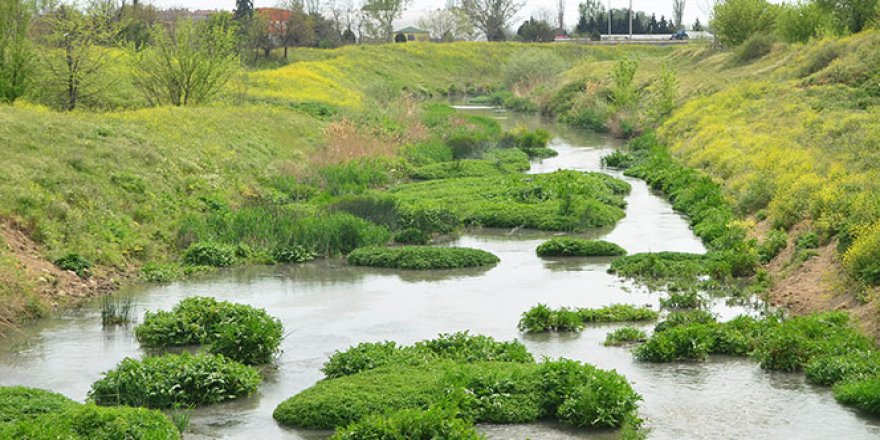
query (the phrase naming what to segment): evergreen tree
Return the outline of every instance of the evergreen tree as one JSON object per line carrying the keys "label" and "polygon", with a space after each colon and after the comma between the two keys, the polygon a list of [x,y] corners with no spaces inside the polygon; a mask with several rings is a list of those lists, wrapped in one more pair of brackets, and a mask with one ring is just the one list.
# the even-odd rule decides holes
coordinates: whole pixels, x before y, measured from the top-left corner
{"label": "evergreen tree", "polygon": [[253,0],[236,0],[235,17],[238,21],[239,20],[252,17],[254,9]]}

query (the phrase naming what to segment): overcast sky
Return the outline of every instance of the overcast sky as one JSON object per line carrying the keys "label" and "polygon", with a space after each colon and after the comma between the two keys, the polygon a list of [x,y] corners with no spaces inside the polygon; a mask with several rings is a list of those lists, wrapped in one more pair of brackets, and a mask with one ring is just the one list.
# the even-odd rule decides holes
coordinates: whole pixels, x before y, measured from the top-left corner
{"label": "overcast sky", "polygon": [[[163,8],[170,7],[180,7],[192,9],[219,9],[232,10],[234,6],[234,0],[152,0],[153,4]],[[418,18],[433,9],[443,7],[445,0],[414,0],[402,19],[394,25],[398,27],[414,24]],[[632,0],[634,9],[657,14],[658,18],[664,14],[668,19],[672,14],[672,0]],[[707,13],[707,0],[687,0],[685,12],[685,23],[692,24],[698,16],[705,24],[705,17]],[[542,9],[555,11],[556,0],[527,0],[526,5],[521,12],[519,21],[524,19]],[[567,0],[566,13],[566,21],[569,26],[573,26],[577,21],[577,6],[580,0]],[[628,7],[629,0],[611,0],[612,8],[624,8]],[[256,7],[271,6],[277,4],[278,0],[255,0]],[[783,0],[770,0],[775,3],[781,3]],[[601,0],[607,5],[608,0]]]}

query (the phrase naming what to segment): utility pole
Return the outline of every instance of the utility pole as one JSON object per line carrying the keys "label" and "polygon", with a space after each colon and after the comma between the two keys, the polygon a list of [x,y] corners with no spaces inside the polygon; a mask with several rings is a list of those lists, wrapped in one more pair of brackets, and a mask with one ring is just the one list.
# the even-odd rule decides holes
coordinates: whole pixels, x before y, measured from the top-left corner
{"label": "utility pole", "polygon": [[629,39],[632,40],[633,38],[633,17],[632,0],[630,0],[629,7]]}

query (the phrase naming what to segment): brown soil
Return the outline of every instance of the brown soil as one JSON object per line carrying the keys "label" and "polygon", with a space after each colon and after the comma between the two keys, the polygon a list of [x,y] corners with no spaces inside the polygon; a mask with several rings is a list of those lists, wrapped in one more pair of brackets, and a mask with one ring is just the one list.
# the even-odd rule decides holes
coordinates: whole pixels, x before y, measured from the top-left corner
{"label": "brown soil", "polygon": [[816,254],[799,265],[792,262],[795,252],[795,238],[807,228],[801,224],[789,233],[789,246],[766,267],[773,278],[773,286],[768,294],[771,305],[785,308],[795,314],[801,315],[818,312],[837,310],[846,310],[855,318],[864,332],[880,344],[880,316],[877,300],[866,302],[858,300],[854,286],[846,278],[837,256],[836,241],[814,250]]}
{"label": "brown soil", "polygon": [[[80,278],[73,272],[59,269],[45,257],[40,248],[27,234],[10,221],[1,221],[0,226],[0,245],[5,244],[5,252],[14,259],[18,270],[24,279],[23,289],[29,289],[41,304],[51,310],[73,306],[86,299],[115,291],[126,278],[125,271],[101,269],[97,269],[95,275],[87,279]],[[28,314],[25,309],[24,298],[27,292],[21,292],[22,299],[11,298],[9,303],[0,303],[0,317],[5,316],[9,322],[15,324]],[[0,336],[4,329],[0,328]]]}

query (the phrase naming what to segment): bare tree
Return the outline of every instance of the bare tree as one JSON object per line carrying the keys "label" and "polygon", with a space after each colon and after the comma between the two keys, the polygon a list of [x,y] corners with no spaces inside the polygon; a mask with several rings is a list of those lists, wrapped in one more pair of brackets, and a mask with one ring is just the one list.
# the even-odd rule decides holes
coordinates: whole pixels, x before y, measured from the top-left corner
{"label": "bare tree", "polygon": [[470,19],[472,23],[484,33],[488,41],[502,41],[506,39],[507,35],[507,29],[511,21],[522,8],[525,4],[520,0],[462,0],[461,5],[463,9]]}
{"label": "bare tree", "polygon": [[362,8],[365,14],[367,21],[365,25],[370,31],[373,37],[388,42],[392,41],[393,37],[393,21],[399,18],[412,0],[366,0]]}
{"label": "bare tree", "polygon": [[566,0],[558,0],[557,3],[558,29],[563,30],[565,29],[565,22]]}
{"label": "bare tree", "polygon": [[434,39],[448,42],[460,39],[470,39],[474,33],[473,26],[464,14],[458,9],[453,6],[442,9],[436,9],[418,20],[418,26],[428,31]]}
{"label": "bare tree", "polygon": [[673,17],[675,24],[677,30],[681,30],[685,28],[683,20],[685,5],[687,0],[673,0]]}

